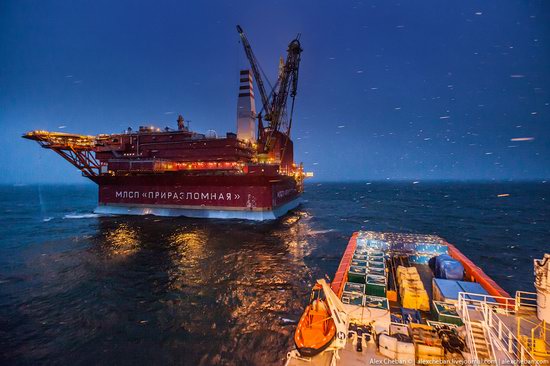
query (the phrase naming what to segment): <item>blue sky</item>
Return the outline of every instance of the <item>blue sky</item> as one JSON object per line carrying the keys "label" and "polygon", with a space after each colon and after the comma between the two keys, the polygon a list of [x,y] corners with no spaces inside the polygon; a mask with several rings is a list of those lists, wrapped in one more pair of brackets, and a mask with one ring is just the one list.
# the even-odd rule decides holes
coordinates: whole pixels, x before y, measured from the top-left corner
{"label": "blue sky", "polygon": [[238,71],[247,65],[234,25],[242,24],[264,69],[274,78],[279,57],[285,53],[286,45],[300,31],[303,51],[293,133],[296,159],[316,174],[316,180],[447,179],[547,179],[550,175],[550,7],[543,1],[339,1],[217,1],[199,2],[161,1],[20,1],[0,2],[0,183],[83,182],[84,178],[61,158],[20,137],[21,133],[35,128],[92,134],[116,132],[143,124],[174,127],[178,112],[191,121],[191,127],[201,133],[213,128],[220,134],[235,130]]}

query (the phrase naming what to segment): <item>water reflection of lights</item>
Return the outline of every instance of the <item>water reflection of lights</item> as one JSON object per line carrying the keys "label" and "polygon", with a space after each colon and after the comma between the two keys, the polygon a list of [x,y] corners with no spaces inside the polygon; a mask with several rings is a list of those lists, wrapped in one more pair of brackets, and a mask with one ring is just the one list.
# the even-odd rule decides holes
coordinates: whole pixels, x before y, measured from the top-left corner
{"label": "water reflection of lights", "polygon": [[202,282],[200,274],[196,269],[207,256],[205,245],[207,241],[207,235],[204,231],[197,229],[189,229],[181,229],[172,234],[169,238],[170,247],[173,249],[170,256],[174,265],[168,272],[171,279],[172,289],[180,289],[187,285],[191,284],[195,285]]}
{"label": "water reflection of lights", "polygon": [[289,251],[296,260],[303,260],[303,258],[311,253],[313,246],[308,244],[308,237],[311,230],[309,222],[309,215],[303,211],[295,211],[294,213],[285,217],[281,223],[285,226],[285,230],[283,230],[281,238],[287,246]]}
{"label": "water reflection of lights", "polygon": [[295,224],[299,219],[300,221],[301,216],[299,212],[297,212],[293,215],[288,215],[282,219],[282,223],[285,225],[291,225]]}
{"label": "water reflection of lights", "polygon": [[136,230],[129,227],[126,223],[121,223],[117,228],[113,230],[106,233],[106,242],[109,246],[111,254],[114,255],[128,255],[136,252],[139,246],[138,234]]}
{"label": "water reflection of lights", "polygon": [[175,247],[180,248],[185,247],[187,252],[188,249],[193,252],[199,252],[203,248],[206,237],[205,233],[198,230],[192,231],[180,231],[173,234],[170,238],[170,243]]}

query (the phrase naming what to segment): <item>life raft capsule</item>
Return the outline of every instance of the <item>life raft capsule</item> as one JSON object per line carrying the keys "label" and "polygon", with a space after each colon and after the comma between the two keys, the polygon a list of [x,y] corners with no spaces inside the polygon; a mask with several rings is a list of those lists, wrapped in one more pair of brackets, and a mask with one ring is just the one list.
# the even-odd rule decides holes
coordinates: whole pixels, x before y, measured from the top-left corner
{"label": "life raft capsule", "polygon": [[308,357],[312,357],[324,351],[332,342],[336,335],[336,326],[326,300],[321,297],[322,288],[317,284],[313,289],[309,304],[306,308],[299,322],[295,333],[294,340],[297,349],[301,356]]}

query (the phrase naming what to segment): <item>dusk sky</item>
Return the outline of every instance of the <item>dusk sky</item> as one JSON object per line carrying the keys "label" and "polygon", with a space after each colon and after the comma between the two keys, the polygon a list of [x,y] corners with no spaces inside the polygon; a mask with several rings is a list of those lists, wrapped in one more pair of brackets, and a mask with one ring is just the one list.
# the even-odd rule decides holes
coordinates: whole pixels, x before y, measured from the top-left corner
{"label": "dusk sky", "polygon": [[279,57],[286,54],[286,45],[300,32],[303,50],[293,133],[296,160],[315,173],[316,180],[455,179],[546,179],[550,177],[550,6],[548,1],[446,1],[438,0],[416,1],[210,1],[196,2],[166,1],[17,1],[0,1],[0,183],[77,183],[86,181],[78,171],[54,153],[20,137],[26,131],[40,129],[89,134],[112,133],[140,125],[175,126],[178,113],[184,116],[198,133],[213,129],[219,134],[235,130],[239,70],[248,66],[235,26],[242,25],[261,64],[273,81],[276,75]]}

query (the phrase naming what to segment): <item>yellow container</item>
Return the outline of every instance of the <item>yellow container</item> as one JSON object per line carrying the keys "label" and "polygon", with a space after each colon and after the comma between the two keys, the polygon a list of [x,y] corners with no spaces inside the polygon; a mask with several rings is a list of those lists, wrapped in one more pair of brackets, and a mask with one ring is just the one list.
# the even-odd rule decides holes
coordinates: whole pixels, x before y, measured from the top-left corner
{"label": "yellow container", "polygon": [[414,267],[404,267],[400,266],[397,271],[398,273],[398,281],[400,293],[401,294],[402,306],[407,308],[416,309],[423,311],[429,311],[430,309],[429,298],[422,282],[416,268]]}

